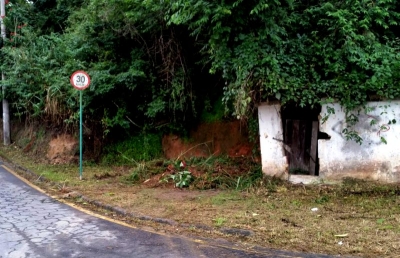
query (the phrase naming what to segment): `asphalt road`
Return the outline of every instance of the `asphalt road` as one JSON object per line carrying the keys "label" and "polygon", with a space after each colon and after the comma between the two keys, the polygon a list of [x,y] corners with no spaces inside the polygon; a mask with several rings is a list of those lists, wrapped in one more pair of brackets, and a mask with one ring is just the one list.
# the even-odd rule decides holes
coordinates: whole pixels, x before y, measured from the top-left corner
{"label": "asphalt road", "polygon": [[255,251],[236,250],[234,244],[221,245],[214,241],[199,240],[178,236],[164,235],[124,226],[83,212],[58,201],[33,188],[6,170],[4,166],[0,166],[0,258],[18,258],[55,257],[59,258],[74,257],[84,258],[141,257],[173,258],[184,257],[288,257],[329,257],[324,255],[302,254],[259,248]]}

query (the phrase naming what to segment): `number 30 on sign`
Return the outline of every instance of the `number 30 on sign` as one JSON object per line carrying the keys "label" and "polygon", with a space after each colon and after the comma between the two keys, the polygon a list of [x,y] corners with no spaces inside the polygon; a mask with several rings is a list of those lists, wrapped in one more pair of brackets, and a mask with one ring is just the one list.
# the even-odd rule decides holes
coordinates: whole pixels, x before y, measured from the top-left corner
{"label": "number 30 on sign", "polygon": [[74,88],[75,88],[78,90],[83,90],[87,88],[90,84],[90,78],[88,74],[86,72],[82,71],[77,71],[73,73],[70,78],[70,82]]}

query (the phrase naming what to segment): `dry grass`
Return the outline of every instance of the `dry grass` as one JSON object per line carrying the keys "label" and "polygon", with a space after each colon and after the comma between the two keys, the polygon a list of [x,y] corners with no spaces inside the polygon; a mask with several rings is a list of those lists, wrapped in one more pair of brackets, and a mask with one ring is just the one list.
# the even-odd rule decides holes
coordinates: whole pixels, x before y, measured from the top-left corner
{"label": "dry grass", "polygon": [[[293,185],[278,180],[268,179],[260,180],[252,187],[242,191],[230,190],[209,190],[179,189],[171,187],[171,184],[162,184],[157,187],[149,187],[144,184],[128,184],[126,178],[132,174],[133,168],[127,167],[103,167],[92,165],[84,165],[84,181],[79,181],[78,165],[60,166],[39,164],[22,154],[18,149],[11,147],[3,148],[0,151],[6,157],[37,174],[29,179],[53,194],[63,195],[67,191],[77,191],[92,199],[122,208],[127,211],[159,218],[165,218],[192,225],[201,224],[214,228],[215,230],[202,230],[196,227],[182,228],[149,222],[133,221],[134,223],[152,227],[158,230],[174,233],[229,239],[249,247],[255,245],[294,251],[341,255],[369,257],[397,257],[400,252],[400,187],[396,185],[385,185],[348,179],[339,185],[317,185],[313,186]],[[217,230],[222,227],[252,230],[254,235],[246,237],[226,235]],[[53,182],[52,184],[37,182],[38,177],[45,177]],[[98,210],[104,214],[113,215],[109,212]],[[219,169],[225,173],[228,168]],[[120,217],[126,221],[130,220]]]}

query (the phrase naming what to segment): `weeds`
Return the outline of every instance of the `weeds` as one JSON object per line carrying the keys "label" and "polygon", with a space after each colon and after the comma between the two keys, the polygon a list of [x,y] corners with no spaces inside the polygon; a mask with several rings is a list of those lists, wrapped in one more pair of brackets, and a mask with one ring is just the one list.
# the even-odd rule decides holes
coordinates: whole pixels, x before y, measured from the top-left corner
{"label": "weeds", "polygon": [[193,176],[192,178],[191,172],[187,171],[181,171],[169,176],[174,182],[176,187],[182,188],[184,187],[188,187],[191,182],[193,181]]}
{"label": "weeds", "polygon": [[[175,183],[175,187],[183,188],[184,187],[189,187],[189,185],[193,182],[194,178],[194,177],[190,171],[186,170],[185,171],[186,165],[186,163],[182,161],[175,161],[175,162],[168,164],[167,169],[174,173],[167,176],[162,177],[160,180],[161,183],[168,183],[169,179],[171,179]],[[177,171],[177,170],[181,170],[182,171]]]}
{"label": "weeds", "polygon": [[227,219],[222,217],[218,217],[214,219],[213,218],[215,226],[218,227],[224,226],[223,225],[226,221]]}
{"label": "weeds", "polygon": [[110,164],[127,165],[134,164],[138,161],[149,161],[160,157],[162,152],[161,141],[161,136],[158,134],[143,133],[136,136],[134,136],[126,140],[107,146],[104,151],[105,151],[102,161],[103,164]]}
{"label": "weeds", "polygon": [[49,180],[55,182],[63,182],[67,181],[67,177],[64,173],[60,173],[57,171],[50,169],[46,170],[45,170],[41,173],[40,177],[44,177]]}
{"label": "weeds", "polygon": [[[76,191],[87,197],[111,206],[118,206],[130,213],[144,214],[153,217],[170,219],[190,225],[205,225],[209,227],[219,227],[244,229],[254,231],[254,236],[243,238],[230,238],[230,240],[244,243],[249,246],[258,245],[289,250],[347,256],[376,257],[396,257],[400,250],[400,245],[397,240],[400,232],[400,190],[398,185],[386,185],[354,179],[347,179],[340,185],[297,186],[275,178],[264,177],[258,165],[241,159],[218,158],[213,156],[206,158],[188,159],[185,167],[180,166],[181,160],[163,161],[130,161],[130,169],[113,166],[85,166],[84,171],[85,180],[79,180],[77,166],[58,166],[38,164],[37,159],[28,161],[26,156],[15,152],[19,151],[14,147],[1,147],[2,152],[13,153],[12,159],[35,173],[34,180],[41,176],[53,182],[47,189],[50,193],[60,195],[60,190],[67,187],[72,191]],[[125,183],[128,177],[137,184],[146,180],[166,173],[166,177],[186,171],[190,172],[194,179],[185,192],[165,187],[146,187],[145,185],[121,184],[122,179]],[[211,231],[203,232],[197,229],[195,234],[219,238],[222,234]],[[167,228],[164,224],[160,229],[176,234],[176,227]],[[196,191],[199,189],[222,188],[230,190]],[[114,175],[105,177],[99,180],[94,175]],[[87,204],[83,199],[76,199],[82,205]],[[193,233],[194,228],[188,228],[189,234]],[[310,211],[317,206],[319,211]],[[40,183],[45,188],[48,183]]]}
{"label": "weeds", "polygon": [[196,178],[195,182],[193,183],[193,187],[195,188],[204,190],[209,189],[228,189],[232,188],[233,185],[235,185],[235,179],[231,176],[228,174],[224,172],[215,173],[211,171],[209,171]]}
{"label": "weeds", "polygon": [[171,179],[175,182],[175,186],[180,188],[189,186],[193,189],[207,190],[208,189],[223,189],[244,190],[258,185],[264,179],[260,166],[243,159],[230,159],[227,157],[216,157],[212,155],[206,158],[192,158],[186,161],[180,160],[171,160],[164,163],[164,174],[159,181],[161,183],[167,183]]}
{"label": "weeds", "polygon": [[69,187],[66,186],[66,185],[68,181],[66,180],[61,184],[59,184],[57,185],[59,192],[64,193],[68,193],[70,191]]}
{"label": "weeds", "polygon": [[400,195],[400,186],[396,185],[381,184],[377,182],[372,182],[364,180],[357,179],[351,178],[345,178],[342,183],[341,188],[341,195],[349,195],[372,196],[396,196]]}
{"label": "weeds", "polygon": [[230,159],[227,157],[219,157],[212,156],[205,158],[197,158],[191,159],[188,163],[192,166],[197,168],[195,169],[205,171],[200,175],[199,175],[193,183],[193,187],[199,189],[226,189],[245,190],[258,184],[261,179],[262,181],[263,175],[260,166],[244,159]]}
{"label": "weeds", "polygon": [[261,169],[261,166],[254,166],[251,171],[248,172],[248,173],[238,177],[236,181],[236,184],[235,189],[237,190],[241,190],[248,189],[257,185],[259,185],[262,180],[263,180],[264,176]]}
{"label": "weeds", "polygon": [[315,199],[315,203],[319,204],[323,204],[328,202],[330,198],[330,197],[326,195],[322,195],[324,196],[321,196]]}
{"label": "weeds", "polygon": [[151,162],[147,162],[141,161],[143,162],[138,162],[134,161],[135,165],[132,169],[132,171],[129,175],[125,177],[125,181],[132,183],[138,183],[148,179],[152,176],[156,174],[161,173],[160,164],[162,164],[159,160],[155,160]]}

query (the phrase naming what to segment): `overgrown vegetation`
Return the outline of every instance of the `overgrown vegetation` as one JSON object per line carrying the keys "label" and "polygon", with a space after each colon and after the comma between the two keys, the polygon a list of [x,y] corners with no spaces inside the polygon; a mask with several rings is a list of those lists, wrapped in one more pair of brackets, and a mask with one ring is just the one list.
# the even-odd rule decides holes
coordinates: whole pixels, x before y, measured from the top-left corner
{"label": "overgrown vegetation", "polygon": [[[69,83],[69,77],[76,70],[86,70],[92,78],[91,87],[84,91],[84,130],[86,152],[90,147],[104,153],[99,167],[86,160],[84,171],[85,180],[79,181],[75,165],[55,166],[29,160],[26,154],[16,153],[17,148],[2,148],[2,152],[36,173],[31,179],[38,184],[40,178],[46,178],[51,183],[40,185],[56,195],[76,190],[91,198],[126,209],[130,212],[168,218],[191,225],[204,224],[214,228],[230,227],[254,231],[255,235],[240,240],[247,243],[299,251],[376,257],[399,253],[400,247],[396,240],[399,233],[399,187],[348,179],[341,185],[295,186],[276,179],[263,177],[260,166],[246,159],[218,157],[167,160],[160,160],[162,132],[183,133],[199,121],[212,122],[232,117],[242,119],[248,126],[253,142],[259,137],[257,120],[252,116],[259,101],[280,100],[283,105],[311,106],[339,101],[347,111],[345,137],[361,142],[361,137],[350,127],[359,121],[352,111],[371,99],[380,100],[400,98],[399,40],[400,2],[394,0],[378,1],[317,1],[235,0],[227,1],[193,0],[156,1],[112,0],[10,0],[6,12],[7,39],[2,43],[0,67],[6,78],[3,82],[13,118],[28,123],[36,122],[63,131],[76,131],[79,113],[78,94]],[[38,131],[20,140],[20,146],[30,146],[34,135],[40,140],[42,132]],[[221,237],[221,233],[197,229],[194,225],[192,233]],[[388,129],[383,125],[376,125],[371,120],[371,126],[380,126],[378,133]],[[328,115],[336,111],[328,106]]]}
{"label": "overgrown vegetation", "polygon": [[[348,112],[370,100],[399,98],[399,28],[400,14],[398,1],[306,1],[244,0],[224,1],[194,0],[158,1],[76,0],[40,0],[35,1],[11,0],[7,6],[7,39],[3,44],[1,69],[6,75],[6,93],[14,117],[51,122],[55,126],[70,130],[76,129],[78,113],[77,93],[69,84],[69,76],[77,69],[86,70],[92,78],[91,88],[84,91],[85,123],[99,139],[120,138],[150,129],[183,132],[200,119],[211,121],[225,116],[224,108],[232,118],[251,118],[256,103],[272,99],[301,106],[308,106],[339,101]],[[359,140],[352,130],[343,133],[352,139]],[[222,97],[223,108],[215,109]]]}
{"label": "overgrown vegetation", "polygon": [[233,114],[239,117],[245,116],[252,103],[260,99],[272,98],[279,99],[284,103],[293,102],[303,106],[321,103],[321,98],[328,102],[338,100],[349,110],[363,104],[373,93],[381,98],[392,99],[399,95],[398,85],[399,79],[398,28],[400,18],[397,1],[380,1],[376,2],[364,1],[353,2],[349,1],[270,1],[266,0],[217,2],[213,1],[182,1],[174,1],[171,23],[188,24],[193,36],[204,38],[208,41],[204,50],[212,65],[211,72],[221,71],[227,84],[224,89],[225,101],[233,100],[234,110]]}
{"label": "overgrown vegetation", "polygon": [[144,162],[156,159],[161,157],[162,153],[161,140],[161,134],[142,133],[135,136],[131,136],[131,137],[105,147],[105,154],[102,159],[103,164],[135,165],[139,162]]}
{"label": "overgrown vegetation", "polygon": [[[176,172],[176,173],[169,176],[170,179],[175,183],[175,187],[183,188],[184,187],[188,187],[193,180],[193,178],[190,171],[184,170],[186,171],[182,171]],[[167,181],[165,182],[168,182],[168,178]]]}
{"label": "overgrown vegetation", "polygon": [[255,163],[247,158],[238,158],[234,159],[221,156],[211,156],[207,158],[193,158],[185,160],[154,160],[146,162],[137,162],[133,165],[129,175],[126,176],[123,181],[130,184],[144,184],[155,187],[165,187],[174,186],[178,188],[188,188],[192,190],[226,189],[244,190],[260,186],[263,180],[263,176],[260,165]]}

